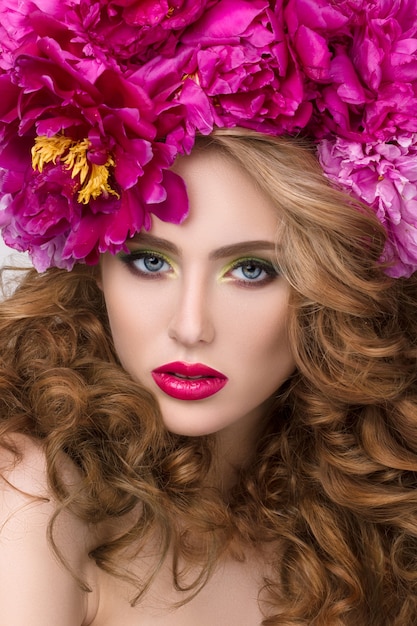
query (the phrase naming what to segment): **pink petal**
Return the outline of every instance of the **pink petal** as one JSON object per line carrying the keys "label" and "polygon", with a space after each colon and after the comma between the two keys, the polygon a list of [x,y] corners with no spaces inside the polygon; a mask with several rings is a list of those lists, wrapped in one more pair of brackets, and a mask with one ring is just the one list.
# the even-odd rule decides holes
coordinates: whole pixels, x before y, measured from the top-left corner
{"label": "pink petal", "polygon": [[300,26],[297,32],[295,39],[297,53],[301,60],[306,75],[314,80],[322,80],[328,76],[330,63],[330,53],[328,49],[326,40],[319,34],[304,26]]}
{"label": "pink petal", "polygon": [[215,43],[237,41],[237,38],[245,32],[256,17],[269,6],[267,0],[251,0],[250,2],[245,0],[221,0],[204,14],[200,20],[192,27],[187,32],[183,37],[183,42],[189,45],[199,45],[202,43],[207,44],[208,42]]}
{"label": "pink petal", "polygon": [[162,184],[166,190],[166,199],[158,204],[152,205],[152,213],[156,215],[159,219],[172,223],[178,224],[182,223],[187,216],[189,207],[188,198],[185,184],[182,178],[170,170],[164,172]]}

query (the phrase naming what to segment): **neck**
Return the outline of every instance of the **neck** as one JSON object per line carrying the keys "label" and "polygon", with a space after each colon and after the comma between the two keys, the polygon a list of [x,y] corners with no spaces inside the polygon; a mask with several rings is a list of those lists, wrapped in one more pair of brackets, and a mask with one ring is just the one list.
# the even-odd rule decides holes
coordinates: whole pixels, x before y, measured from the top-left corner
{"label": "neck", "polygon": [[215,460],[213,474],[213,483],[220,488],[223,494],[226,494],[237,482],[242,469],[246,469],[254,460],[258,442],[264,430],[265,420],[269,412],[269,402],[267,406],[263,406],[255,412],[247,415],[239,424],[223,430],[216,434]]}

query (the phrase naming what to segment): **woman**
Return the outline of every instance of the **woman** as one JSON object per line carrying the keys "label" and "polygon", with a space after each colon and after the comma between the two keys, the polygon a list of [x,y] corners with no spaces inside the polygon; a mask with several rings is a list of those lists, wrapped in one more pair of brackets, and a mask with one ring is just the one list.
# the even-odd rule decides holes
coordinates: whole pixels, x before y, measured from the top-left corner
{"label": "woman", "polygon": [[[362,25],[378,16],[391,24],[408,20],[407,7],[371,7],[374,13],[322,3],[317,33],[329,28],[328,48],[334,56],[327,76],[325,55],[315,98],[311,95],[313,67],[302,66],[299,43],[308,30],[301,18],[301,3],[286,3],[284,17],[276,3],[206,3],[174,5],[157,21],[159,5],[103,3],[95,22],[88,3],[73,6],[63,22],[59,7],[37,3],[29,25],[22,7],[12,23],[20,25],[20,47],[5,56],[2,156],[6,240],[29,250],[39,270],[26,273],[14,295],[1,306],[2,386],[2,466],[0,604],[5,623],[18,625],[243,624],[411,625],[417,617],[415,515],[416,295],[412,246],[402,245],[412,238],[413,141],[405,142],[407,121],[389,112],[384,130],[390,143],[371,142],[372,101],[352,104],[355,114],[336,140],[322,130],[337,122],[324,112],[319,133],[319,101],[330,107],[334,70],[364,35]],[[240,124],[256,130],[236,129],[237,101],[249,92],[253,103],[260,94],[255,80],[241,83],[234,98],[208,92],[204,63],[224,45],[231,12],[244,33],[226,45],[251,60],[259,42],[263,99],[258,115],[240,113]],[[287,96],[295,62],[305,89],[292,117],[275,114],[267,76],[274,76]],[[280,26],[292,58],[287,75],[273,65]],[[389,223],[387,183],[402,180],[402,193],[389,195],[390,207],[398,201],[402,219]],[[280,136],[298,127],[321,140],[319,144]],[[89,56],[80,24],[89,23],[94,54]],[[197,62],[191,52],[197,36],[209,31],[211,40],[202,41]],[[123,107],[108,90],[109,76],[119,84]],[[177,83],[175,73],[186,58],[191,71]],[[354,195],[330,186],[338,168],[340,180]],[[396,57],[389,52],[383,65],[386,80]],[[213,118],[203,138],[202,119],[202,111]],[[132,123],[133,96],[142,115]],[[356,130],[364,125],[367,136],[359,145]],[[138,87],[138,76],[147,78],[146,95]],[[170,67],[164,86],[163,96],[158,79]],[[274,25],[269,58],[264,47]],[[109,67],[111,47],[120,65]],[[320,44],[309,23],[309,40]],[[93,58],[100,69],[92,82]],[[87,78],[74,77],[81,66]],[[172,57],[173,36],[179,43]]]}

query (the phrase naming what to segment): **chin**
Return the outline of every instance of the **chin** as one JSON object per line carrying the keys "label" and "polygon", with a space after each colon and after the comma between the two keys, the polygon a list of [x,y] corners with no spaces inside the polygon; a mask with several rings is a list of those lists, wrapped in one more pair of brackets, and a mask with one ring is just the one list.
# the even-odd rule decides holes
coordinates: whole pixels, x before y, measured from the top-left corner
{"label": "chin", "polygon": [[213,427],[211,428],[203,426],[199,424],[188,424],[190,425],[182,424],[174,424],[168,420],[167,421],[163,420],[166,430],[173,434],[186,437],[202,437],[214,434],[220,431],[222,429]]}

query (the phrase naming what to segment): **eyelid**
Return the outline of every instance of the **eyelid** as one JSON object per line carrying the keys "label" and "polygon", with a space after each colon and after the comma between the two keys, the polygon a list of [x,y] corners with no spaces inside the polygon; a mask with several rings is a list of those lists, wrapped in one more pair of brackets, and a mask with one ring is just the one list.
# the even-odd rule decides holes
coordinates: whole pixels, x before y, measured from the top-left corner
{"label": "eyelid", "polygon": [[149,255],[157,257],[163,260],[172,266],[174,265],[173,261],[165,254],[159,251],[150,249],[145,249],[139,248],[130,251],[127,253],[121,253],[121,260],[127,263],[131,262],[144,256]]}
{"label": "eyelid", "polygon": [[244,256],[234,260],[227,264],[222,273],[227,273],[227,272],[240,266],[243,264],[252,262],[275,271],[278,273],[279,272],[278,268],[274,262],[270,260],[263,258],[255,256]]}
{"label": "eyelid", "polygon": [[[138,275],[151,279],[173,276],[176,271],[176,264],[165,254],[159,251],[153,249],[137,248],[127,253],[123,252],[119,254],[120,259],[129,269],[131,271]],[[169,265],[169,269],[164,271],[160,270],[156,272],[152,276],[152,272],[144,272],[135,266],[135,261],[139,261],[147,256],[152,256],[157,258]]]}
{"label": "eyelid", "polygon": [[[256,264],[263,268],[263,269],[268,275],[265,281],[253,281],[253,285],[259,285],[271,278],[275,276],[278,277],[280,273],[279,269],[274,261],[254,256],[245,256],[234,260],[227,264],[227,266],[222,270],[221,277],[226,280],[239,280],[232,278],[228,279],[227,274],[243,265],[251,262]],[[251,281],[240,280],[241,284],[250,284]]]}

